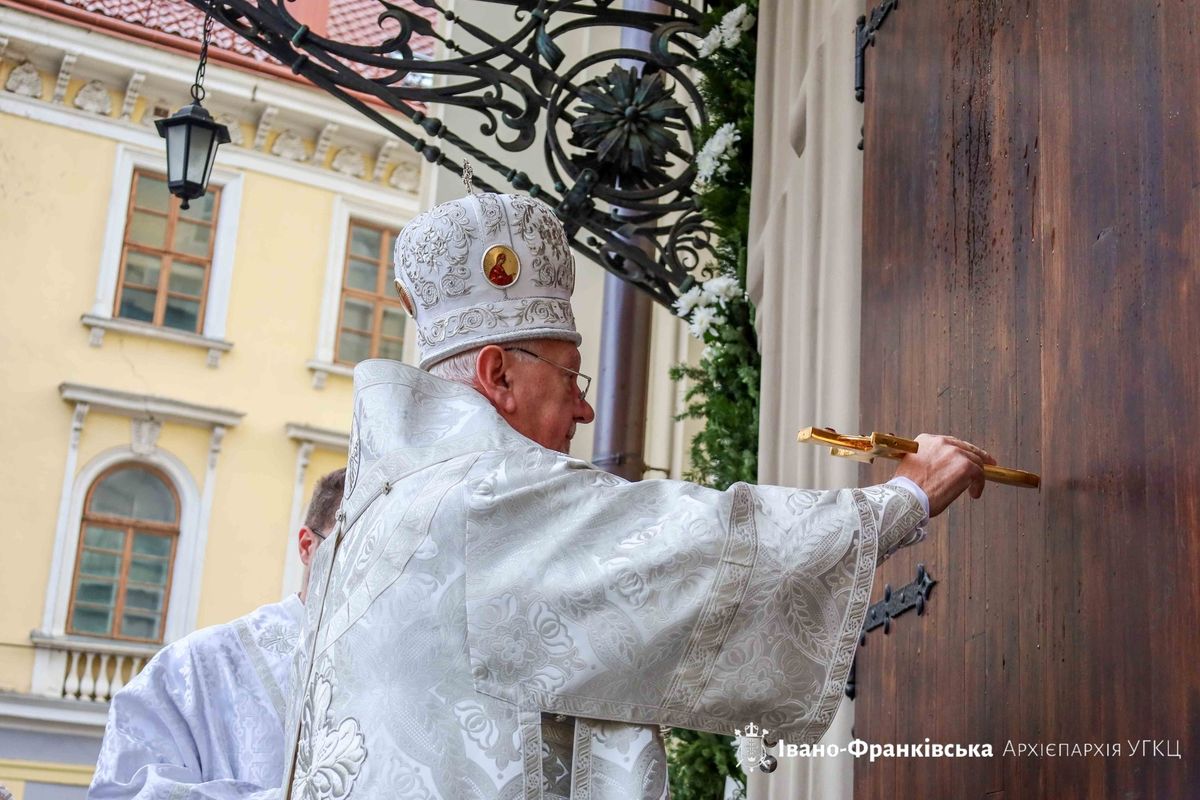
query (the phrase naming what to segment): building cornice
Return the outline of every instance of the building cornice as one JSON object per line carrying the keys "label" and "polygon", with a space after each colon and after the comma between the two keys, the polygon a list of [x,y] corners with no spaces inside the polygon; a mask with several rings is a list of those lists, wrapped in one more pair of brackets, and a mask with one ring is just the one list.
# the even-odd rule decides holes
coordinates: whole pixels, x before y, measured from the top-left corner
{"label": "building cornice", "polygon": [[210,427],[226,428],[236,426],[244,416],[244,412],[196,404],[152,395],[138,394],[105,388],[72,383],[63,383],[58,387],[62,399],[68,402],[85,404],[93,411],[105,412],[132,417],[147,417],[158,420]]}
{"label": "building cornice", "polygon": [[[69,46],[84,43],[108,49],[121,49],[117,42],[129,43],[149,54],[149,60],[161,63],[154,53],[194,66],[201,45],[197,41],[92,12],[54,0],[0,0],[0,9],[6,7],[38,18],[38,23],[27,27],[35,29],[56,29],[43,45],[75,50],[81,49]],[[302,92],[309,97],[317,96],[321,105],[337,109],[338,113],[352,116],[352,112],[282,65],[211,46],[209,50],[209,60],[230,68],[236,76],[267,83],[271,86]],[[356,94],[360,99],[386,112],[387,106],[373,96]],[[186,69],[161,75],[174,80],[188,73]],[[96,31],[117,41],[97,42]],[[137,59],[128,68],[136,70],[143,60]],[[401,122],[416,133],[417,127],[409,122]],[[357,126],[367,129],[360,116]],[[58,27],[72,32],[65,35]],[[212,78],[206,74],[206,82]]]}
{"label": "building cornice", "polygon": [[[210,64],[205,78],[212,111],[234,134],[234,143],[220,150],[219,164],[237,169],[247,169],[366,199],[370,202],[403,210],[417,206],[424,161],[372,121],[316,87],[279,80],[273,76]],[[76,129],[160,151],[162,140],[150,122],[186,99],[195,68],[195,57],[154,47],[49,16],[39,15],[15,0],[0,0],[0,38],[7,39],[4,58],[15,65],[29,58],[51,89],[34,98],[0,90],[0,112]],[[69,86],[76,77],[91,86],[99,82],[115,99],[110,112],[79,103]],[[402,115],[378,111],[417,135],[421,131]],[[328,132],[322,148],[316,149],[322,131]]]}
{"label": "building cornice", "polygon": [[107,720],[108,703],[82,703],[77,700],[69,700],[12,692],[0,692],[0,726],[52,733],[98,736],[102,735]]}
{"label": "building cornice", "polygon": [[[272,176],[330,191],[354,196],[411,217],[417,213],[418,205],[415,196],[349,178],[311,164],[298,163],[249,149],[227,146],[218,153],[219,164],[228,169],[249,171]],[[0,91],[0,111],[27,119],[102,136],[154,153],[162,152],[165,165],[165,150],[163,141],[153,130],[146,127]]]}
{"label": "building cornice", "polygon": [[349,445],[349,434],[299,423],[286,423],[286,433],[289,438],[302,443],[311,443],[341,453],[348,451]]}

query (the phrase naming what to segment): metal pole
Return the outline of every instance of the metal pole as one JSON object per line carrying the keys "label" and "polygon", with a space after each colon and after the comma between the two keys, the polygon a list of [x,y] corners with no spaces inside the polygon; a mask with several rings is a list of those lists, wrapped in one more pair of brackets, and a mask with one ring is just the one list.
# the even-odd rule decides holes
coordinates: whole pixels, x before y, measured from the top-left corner
{"label": "metal pole", "polygon": [[[631,481],[641,480],[645,471],[644,452],[649,379],[649,361],[652,319],[652,299],[633,285],[607,272],[605,280],[594,433],[593,462],[596,466]],[[621,38],[623,48],[648,50],[650,37],[643,31],[624,27]],[[654,0],[624,0],[624,7],[630,11],[664,12],[666,7]],[[640,239],[642,249],[652,253],[652,245],[644,237],[634,236],[634,244]]]}

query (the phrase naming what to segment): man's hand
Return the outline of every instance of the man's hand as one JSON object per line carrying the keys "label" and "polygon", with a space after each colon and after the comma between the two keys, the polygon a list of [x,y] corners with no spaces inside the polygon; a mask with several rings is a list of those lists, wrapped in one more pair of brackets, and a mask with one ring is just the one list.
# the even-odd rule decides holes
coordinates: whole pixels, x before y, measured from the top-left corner
{"label": "man's hand", "polygon": [[915,438],[920,445],[918,453],[904,455],[895,474],[912,480],[924,490],[929,500],[930,517],[937,516],[967,488],[973,498],[980,498],[984,488],[983,464],[996,465],[995,459],[985,451],[971,444],[949,436],[921,434]]}

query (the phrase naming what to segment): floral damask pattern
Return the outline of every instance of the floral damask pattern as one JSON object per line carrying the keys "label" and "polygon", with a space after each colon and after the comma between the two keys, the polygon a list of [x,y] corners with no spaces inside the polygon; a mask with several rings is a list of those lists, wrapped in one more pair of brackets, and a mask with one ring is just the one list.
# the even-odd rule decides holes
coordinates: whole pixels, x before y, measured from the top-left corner
{"label": "floral damask pattern", "polygon": [[531,322],[574,325],[573,313],[569,301],[541,299],[524,299],[505,303],[492,303],[468,308],[418,328],[418,341],[421,348],[432,347],[467,333],[483,330],[492,330],[499,334],[514,332]]}
{"label": "floral damask pattern", "polygon": [[481,220],[485,236],[494,237],[498,235],[505,220],[505,216],[502,205],[496,195],[491,193],[481,193],[475,196],[479,204]]}
{"label": "floral damask pattern", "polygon": [[300,800],[340,800],[349,795],[368,755],[358,721],[353,717],[346,717],[335,724],[331,718],[330,709],[336,678],[332,669],[327,668],[316,675],[304,702],[302,710],[300,738],[297,751],[295,776],[291,796]]}
{"label": "floral damask pattern", "polygon": [[525,683],[542,690],[551,690],[561,687],[571,675],[587,666],[580,658],[565,621],[545,600],[537,599],[524,605],[512,594],[495,599],[478,611],[477,624],[490,632],[487,651],[479,653],[490,676],[504,684]]}
{"label": "floral damask pattern", "polygon": [[533,256],[532,268],[536,285],[561,287],[568,292],[574,292],[574,261],[562,227],[550,207],[538,200],[521,196],[514,196],[512,202],[518,234],[523,239]]}
{"label": "floral damask pattern", "polygon": [[443,297],[458,297],[470,292],[468,257],[470,246],[470,237],[474,236],[474,225],[461,204],[446,203],[436,206],[407,225],[395,242],[395,262],[406,276],[413,295],[425,309],[435,306]]}
{"label": "floral damask pattern", "polygon": [[275,623],[267,626],[256,640],[258,646],[263,649],[281,655],[290,655],[295,652],[300,630],[293,626],[289,626],[279,623]]}
{"label": "floral damask pattern", "polygon": [[705,551],[711,548],[711,530],[696,520],[691,523],[687,536],[680,538],[664,531],[665,523],[651,525],[623,539],[608,558],[603,562],[611,581],[612,588],[633,607],[655,617],[670,615],[674,604],[688,602],[702,592],[711,579],[714,571],[705,564]]}

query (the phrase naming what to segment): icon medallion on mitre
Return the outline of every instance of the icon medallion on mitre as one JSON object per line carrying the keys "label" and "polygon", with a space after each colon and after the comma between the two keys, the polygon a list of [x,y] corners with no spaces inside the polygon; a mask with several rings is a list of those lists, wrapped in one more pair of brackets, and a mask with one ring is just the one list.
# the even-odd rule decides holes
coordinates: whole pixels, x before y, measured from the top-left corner
{"label": "icon medallion on mitre", "polygon": [[402,305],[411,318],[415,318],[415,308],[410,295],[402,283],[397,279],[394,283],[396,288]]}
{"label": "icon medallion on mitre", "polygon": [[497,288],[506,288],[515,283],[520,273],[520,263],[516,254],[509,246],[498,244],[487,249],[482,260],[482,269],[485,279],[493,286]]}

